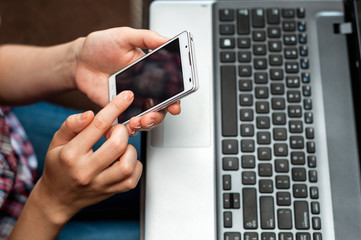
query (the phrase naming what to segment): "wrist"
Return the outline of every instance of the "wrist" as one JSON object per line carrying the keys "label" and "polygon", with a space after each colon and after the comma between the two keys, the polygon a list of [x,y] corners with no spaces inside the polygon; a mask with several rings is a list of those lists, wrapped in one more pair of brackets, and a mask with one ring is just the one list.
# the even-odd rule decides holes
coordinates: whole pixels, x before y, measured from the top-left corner
{"label": "wrist", "polygon": [[70,82],[69,84],[70,88],[74,90],[77,89],[76,79],[76,75],[77,67],[79,59],[80,52],[83,46],[85,39],[86,38],[82,37],[70,42],[69,49],[67,57],[68,62],[70,63],[68,67],[69,67],[69,71],[70,75],[69,80],[70,78]]}
{"label": "wrist", "polygon": [[38,212],[39,217],[40,217],[47,223],[54,228],[58,228],[61,229],[71,218],[76,212],[71,210],[70,206],[66,206],[58,201],[58,197],[53,192],[48,190],[48,189],[44,183],[42,178],[40,178],[30,195],[26,205],[31,205],[31,208]]}

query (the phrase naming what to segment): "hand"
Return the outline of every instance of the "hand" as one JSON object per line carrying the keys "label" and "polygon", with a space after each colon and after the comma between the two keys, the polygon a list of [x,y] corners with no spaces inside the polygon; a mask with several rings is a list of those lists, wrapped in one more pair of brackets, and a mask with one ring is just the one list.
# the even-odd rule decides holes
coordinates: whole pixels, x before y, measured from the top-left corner
{"label": "hand", "polygon": [[[150,30],[138,30],[126,27],[120,27],[91,33],[85,39],[81,45],[77,55],[76,74],[76,86],[83,92],[94,102],[104,107],[108,102],[108,79],[110,75],[128,65],[145,54],[141,49],[154,49],[169,40]],[[129,134],[135,135],[140,130],[148,129],[159,124],[163,119],[167,111],[163,111],[147,114],[140,118],[136,118],[131,120],[127,127]],[[180,105],[178,101],[167,108],[170,113],[175,115],[180,113]]]}
{"label": "hand", "polygon": [[[117,96],[103,109],[96,116],[90,111],[82,114],[70,116],[55,135],[49,147],[46,159],[43,175],[35,186],[33,193],[38,203],[43,203],[45,212],[48,208],[53,222],[66,223],[74,214],[83,208],[107,198],[116,193],[127,191],[135,187],[141,175],[142,169],[142,164],[137,160],[137,156],[135,148],[128,144],[128,135],[127,130],[122,124],[112,125],[117,116],[125,110],[131,103],[134,97],[133,93],[129,91],[124,91]],[[97,151],[93,152],[92,147],[100,138],[104,133],[107,140]]]}

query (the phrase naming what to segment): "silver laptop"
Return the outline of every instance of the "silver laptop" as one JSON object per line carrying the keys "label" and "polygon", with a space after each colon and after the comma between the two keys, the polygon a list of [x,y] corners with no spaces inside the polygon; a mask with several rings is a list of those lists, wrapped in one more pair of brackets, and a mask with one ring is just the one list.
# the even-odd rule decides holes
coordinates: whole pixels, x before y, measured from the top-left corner
{"label": "silver laptop", "polygon": [[[351,15],[355,13],[352,2],[347,0],[347,6],[340,0],[297,1],[237,0],[231,1],[154,1],[150,7],[150,28],[170,38],[185,29],[190,31],[194,36],[200,88],[196,93],[182,100],[182,112],[180,116],[167,115],[163,124],[146,135],[141,238],[148,240],[215,240],[308,240],[359,239],[361,235],[361,213],[360,170],[357,140],[359,127],[358,116],[359,79],[358,72],[359,51],[356,22],[345,18],[347,8],[351,8]],[[352,39],[356,41],[356,48],[352,49]]]}

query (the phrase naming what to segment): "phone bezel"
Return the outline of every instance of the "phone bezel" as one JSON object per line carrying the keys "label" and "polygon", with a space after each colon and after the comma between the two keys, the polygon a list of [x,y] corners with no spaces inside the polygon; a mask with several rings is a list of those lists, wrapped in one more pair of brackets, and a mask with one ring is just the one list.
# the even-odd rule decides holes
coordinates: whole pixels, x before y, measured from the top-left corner
{"label": "phone bezel", "polygon": [[[124,68],[116,72],[110,76],[108,80],[109,88],[109,98],[110,102],[117,94],[116,83],[116,76],[151,55],[157,51],[161,49],[173,41],[179,38],[179,46],[181,58],[182,71],[183,77],[184,90],[170,98],[143,112],[136,116],[141,116],[147,113],[160,110],[166,107],[184,97],[197,90],[198,88],[198,83],[195,58],[193,38],[191,34],[187,31],[183,31],[165,43],[137,60]],[[127,124],[130,119],[122,123]],[[116,119],[114,123],[118,123],[118,119]]]}

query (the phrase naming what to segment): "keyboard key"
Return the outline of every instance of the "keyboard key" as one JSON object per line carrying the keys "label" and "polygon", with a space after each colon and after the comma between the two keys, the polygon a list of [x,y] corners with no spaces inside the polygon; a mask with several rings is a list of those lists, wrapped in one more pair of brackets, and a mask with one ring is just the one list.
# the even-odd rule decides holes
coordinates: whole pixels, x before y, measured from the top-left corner
{"label": "keyboard key", "polygon": [[236,140],[223,140],[222,143],[222,150],[223,154],[238,154],[238,141]]}
{"label": "keyboard key", "polygon": [[232,226],[232,212],[226,211],[228,212],[224,212],[224,227],[227,228],[231,228]]}
{"label": "keyboard key", "polygon": [[257,135],[257,143],[260,144],[270,144],[271,140],[271,137],[269,132],[258,132]]}
{"label": "keyboard key", "polygon": [[242,163],[242,168],[255,168],[255,156],[251,155],[242,155],[241,159]]}
{"label": "keyboard key", "polygon": [[234,19],[234,10],[232,9],[220,9],[219,12],[219,17],[220,21],[233,21]]}
{"label": "keyboard key", "polygon": [[311,187],[310,190],[310,195],[311,199],[318,199],[319,197],[319,192],[318,187]]}
{"label": "keyboard key", "polygon": [[252,74],[252,70],[251,66],[240,65],[238,69],[239,69],[239,76],[242,77],[250,77]]}
{"label": "keyboard key", "polygon": [[[272,98],[272,109],[275,110],[284,110],[285,108],[285,99],[283,98]],[[284,118],[280,124],[285,124],[286,120],[285,118],[285,114],[283,112],[282,116],[284,116]],[[279,116],[278,114],[277,116]]]}
{"label": "keyboard key", "polygon": [[272,193],[273,191],[273,182],[272,180],[268,180],[262,179],[263,180],[259,180],[259,191],[262,193]]}
{"label": "keyboard key", "polygon": [[305,164],[305,156],[304,152],[291,152],[291,163],[294,165],[301,165]]}
{"label": "keyboard key", "polygon": [[320,214],[320,207],[319,202],[311,202],[311,210],[312,214]]}
{"label": "keyboard key", "polygon": [[290,139],[290,147],[293,149],[303,149],[304,145],[304,141],[303,136],[291,136]]}
{"label": "keyboard key", "polygon": [[287,160],[281,160],[283,159],[279,160],[280,159],[276,160],[275,161],[275,168],[276,172],[281,173],[287,173],[289,170],[289,164]]}
{"label": "keyboard key", "polygon": [[256,87],[255,90],[255,94],[256,98],[268,98],[268,88],[266,87]]}
{"label": "keyboard key", "polygon": [[301,101],[301,95],[300,91],[287,91],[287,101],[291,103],[297,103]]}
{"label": "keyboard key", "polygon": [[277,200],[277,205],[282,206],[290,206],[291,204],[291,197],[289,192],[279,192],[276,194]]}
{"label": "keyboard key", "polygon": [[311,240],[311,236],[310,233],[296,233],[296,240]]}
{"label": "keyboard key", "polygon": [[252,35],[253,41],[265,41],[266,37],[266,35],[265,31],[253,31]]}
{"label": "keyboard key", "polygon": [[281,66],[283,63],[282,55],[269,55],[269,61],[271,66]]}
{"label": "keyboard key", "polygon": [[298,57],[297,48],[285,48],[284,53],[286,59],[297,59]]}
{"label": "keyboard key", "polygon": [[303,125],[302,121],[295,121],[291,120],[293,121],[289,121],[289,131],[292,133],[302,133],[303,131]]}
{"label": "keyboard key", "polygon": [[302,87],[303,96],[307,97],[311,96],[311,86],[310,85],[306,85]]}
{"label": "keyboard key", "polygon": [[254,61],[253,65],[255,69],[259,70],[266,69],[267,67],[267,59],[265,58],[255,58]]}
{"label": "keyboard key", "polygon": [[247,229],[257,229],[258,227],[258,223],[257,225],[258,220],[257,215],[257,196],[256,189],[254,188],[244,188],[242,192],[243,194],[243,218],[244,228]]}
{"label": "keyboard key", "polygon": [[289,189],[290,187],[290,180],[289,176],[285,176],[287,175],[283,176],[276,176],[276,188],[279,189]]}
{"label": "keyboard key", "polygon": [[278,8],[274,8],[270,9],[267,9],[267,23],[270,24],[279,24],[280,22],[280,12]]}
{"label": "keyboard key", "polygon": [[240,51],[238,54],[238,61],[241,62],[251,62],[251,52],[249,51]]}
{"label": "keyboard key", "polygon": [[254,75],[254,80],[256,84],[266,84],[268,81],[268,74],[264,72],[256,72]]}
{"label": "keyboard key", "polygon": [[298,35],[299,39],[299,43],[302,44],[306,44],[307,42],[307,34],[303,33],[302,33]]}
{"label": "keyboard key", "polygon": [[293,168],[292,171],[292,180],[295,181],[306,181],[306,170],[303,168]]}
{"label": "keyboard key", "polygon": [[309,141],[311,142],[307,142],[307,152],[310,153],[315,153],[316,147],[315,146],[315,142],[313,141]]}
{"label": "keyboard key", "polygon": [[255,150],[255,145],[254,140],[241,140],[241,148],[242,152],[254,152]]}
{"label": "keyboard key", "polygon": [[231,175],[223,175],[223,190],[231,190]]}
{"label": "keyboard key", "polygon": [[289,32],[291,31],[295,31],[296,29],[296,22],[294,21],[283,21],[282,26],[283,31]]}
{"label": "keyboard key", "polygon": [[238,34],[249,34],[250,30],[250,21],[249,10],[247,9],[239,9],[237,12],[237,30]]}
{"label": "keyboard key", "polygon": [[281,29],[278,27],[270,27],[267,29],[268,35],[268,37],[271,38],[277,38],[281,37]]}
{"label": "keyboard key", "polygon": [[225,63],[228,62],[235,62],[235,53],[233,52],[221,52],[221,62]]}
{"label": "keyboard key", "polygon": [[280,233],[279,234],[279,240],[294,240],[293,235],[292,233],[286,233],[282,232]]}
{"label": "keyboard key", "polygon": [[256,120],[257,128],[260,129],[269,129],[270,127],[270,118],[266,116],[262,117],[257,117]]}
{"label": "keyboard key", "polygon": [[238,132],[237,112],[236,86],[236,70],[234,66],[221,66],[221,95],[222,117],[222,136],[237,136]]}
{"label": "keyboard key", "polygon": [[301,79],[303,83],[310,83],[310,74],[308,73],[303,72],[301,75]]}
{"label": "keyboard key", "polygon": [[252,89],[252,80],[240,80],[239,83],[239,90],[242,91],[251,91]]}
{"label": "keyboard key", "polygon": [[308,47],[304,45],[303,45],[299,47],[299,50],[300,56],[304,56],[302,57],[308,56]]}
{"label": "keyboard key", "polygon": [[246,136],[254,136],[254,126],[251,124],[242,124],[241,127],[241,136],[245,137]]}
{"label": "keyboard key", "polygon": [[307,160],[308,158],[308,165],[310,168],[314,168],[318,165],[317,164],[316,156],[308,156]]}
{"label": "keyboard key", "polygon": [[235,48],[235,39],[233,38],[221,38],[220,41],[220,47],[223,49],[230,49]]}
{"label": "keyboard key", "polygon": [[241,48],[250,48],[251,44],[250,43],[250,38],[239,38],[238,41],[238,47]]}
{"label": "keyboard key", "polygon": [[234,25],[232,24],[222,24],[219,26],[220,30],[221,31],[219,31],[221,35],[233,35],[234,33]]}
{"label": "keyboard key", "polygon": [[272,165],[267,163],[263,163],[258,165],[258,175],[263,177],[267,177],[268,175],[268,177],[272,176]]}
{"label": "keyboard key", "polygon": [[247,185],[252,185],[256,184],[256,173],[252,171],[246,171],[242,172],[242,184]]}
{"label": "keyboard key", "polygon": [[225,232],[224,235],[224,240],[241,240],[241,234],[237,232]]}
{"label": "keyboard key", "polygon": [[309,173],[309,181],[314,183],[317,182],[317,171],[315,170],[310,170]]}
{"label": "keyboard key", "polygon": [[223,170],[238,170],[239,166],[238,165],[238,158],[236,157],[226,157],[222,159],[223,161]]}
{"label": "keyboard key", "polygon": [[283,95],[284,93],[284,84],[282,83],[271,83],[271,94],[276,95]]}
{"label": "keyboard key", "polygon": [[295,17],[295,13],[294,9],[282,9],[282,16],[285,18],[293,18]]}
{"label": "keyboard key", "polygon": [[287,129],[285,128],[274,128],[273,130],[273,134],[274,140],[286,140],[287,138]]}
{"label": "keyboard key", "polygon": [[305,8],[301,7],[302,8],[298,8],[297,11],[297,17],[300,18],[305,18]]}
{"label": "keyboard key", "polygon": [[262,196],[261,198],[260,196],[260,208],[261,224],[261,228],[264,229],[274,229],[275,227],[274,205],[274,201],[273,197],[266,196]]}
{"label": "keyboard key", "polygon": [[270,53],[271,52],[280,52],[282,49],[281,41],[269,41],[268,43]]}
{"label": "keyboard key", "polygon": [[240,105],[243,106],[252,106],[253,102],[253,96],[250,94],[244,94],[240,95]]}
{"label": "keyboard key", "polygon": [[286,84],[288,88],[298,88],[300,85],[300,80],[298,76],[287,76],[286,79]]}
{"label": "keyboard key", "polygon": [[307,230],[310,228],[309,215],[308,203],[305,201],[295,201],[294,204],[294,209],[295,225],[296,229],[303,230]]}
{"label": "keyboard key", "polygon": [[259,113],[269,113],[269,103],[267,102],[256,102],[256,112]]}
{"label": "keyboard key", "polygon": [[308,124],[314,123],[313,122],[313,113],[311,112],[306,112],[304,115],[305,122]]}
{"label": "keyboard key", "polygon": [[307,186],[304,184],[294,184],[293,187],[293,196],[296,198],[306,198],[308,195],[307,190]]}
{"label": "keyboard key", "polygon": [[252,26],[255,28],[261,28],[265,26],[265,21],[264,10],[262,8],[258,8],[256,9],[252,9]]}
{"label": "keyboard key", "polygon": [[294,118],[301,117],[302,115],[302,107],[297,105],[291,105],[289,106],[288,107],[288,115],[290,118]]}
{"label": "keyboard key", "polygon": [[253,110],[251,109],[241,109],[240,112],[241,121],[253,121]]}
{"label": "keyboard key", "polygon": [[270,76],[271,80],[283,80],[283,70],[281,69],[270,69]]}
{"label": "keyboard key", "polygon": [[306,31],[306,23],[303,21],[299,22],[298,23],[298,31],[302,32]]}
{"label": "keyboard key", "polygon": [[265,232],[261,234],[261,239],[264,240],[276,240],[276,236],[275,233],[267,232]]}
{"label": "keyboard key", "polygon": [[266,53],[266,45],[264,44],[254,44],[253,47],[253,54],[256,55],[265,55]]}
{"label": "keyboard key", "polygon": [[283,37],[283,41],[285,45],[296,45],[297,43],[297,38],[295,34],[285,34]]}
{"label": "keyboard key", "polygon": [[258,148],[258,159],[261,160],[271,160],[272,153],[271,152],[271,148],[261,147],[263,148]]}
{"label": "keyboard key", "polygon": [[232,194],[230,193],[224,193],[223,196],[223,208],[228,209],[232,208],[231,207],[232,202],[231,198]]}
{"label": "keyboard key", "polygon": [[283,229],[292,229],[292,210],[290,209],[279,209],[277,210],[278,222],[278,228]]}
{"label": "keyboard key", "polygon": [[254,232],[248,232],[244,233],[244,240],[258,240],[258,233]]}
{"label": "keyboard key", "polygon": [[304,109],[307,110],[311,110],[312,108],[312,100],[310,99],[304,99],[303,104],[304,102]]}
{"label": "keyboard key", "polygon": [[322,240],[322,234],[320,233],[314,233],[313,236],[313,240]]}
{"label": "keyboard key", "polygon": [[318,217],[313,217],[312,220],[312,226],[314,230],[320,230],[321,228],[321,219]]}
{"label": "keyboard key", "polygon": [[274,155],[277,156],[287,156],[288,154],[288,149],[287,144],[274,144]]}

